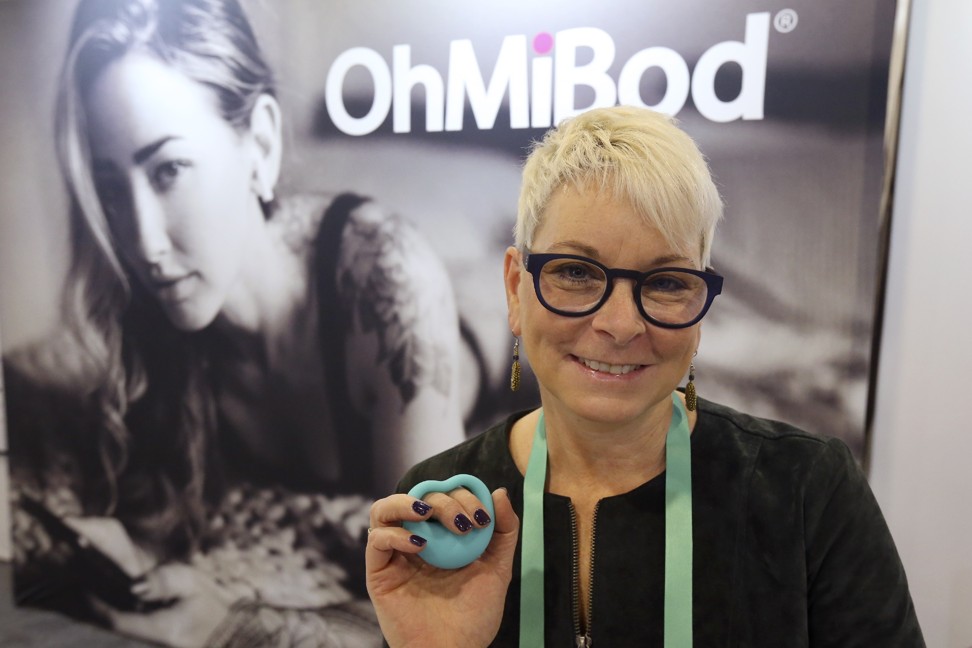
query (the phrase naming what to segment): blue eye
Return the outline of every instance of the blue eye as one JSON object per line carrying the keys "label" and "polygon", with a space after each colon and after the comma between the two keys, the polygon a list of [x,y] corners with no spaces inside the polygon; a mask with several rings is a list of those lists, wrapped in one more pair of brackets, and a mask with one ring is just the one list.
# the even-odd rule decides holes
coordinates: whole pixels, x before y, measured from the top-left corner
{"label": "blue eye", "polygon": [[577,281],[581,281],[590,279],[601,273],[595,273],[593,268],[583,263],[567,263],[556,269],[564,278]]}
{"label": "blue eye", "polygon": [[687,289],[685,281],[672,275],[657,275],[648,278],[645,284],[646,288],[653,291],[672,292]]}

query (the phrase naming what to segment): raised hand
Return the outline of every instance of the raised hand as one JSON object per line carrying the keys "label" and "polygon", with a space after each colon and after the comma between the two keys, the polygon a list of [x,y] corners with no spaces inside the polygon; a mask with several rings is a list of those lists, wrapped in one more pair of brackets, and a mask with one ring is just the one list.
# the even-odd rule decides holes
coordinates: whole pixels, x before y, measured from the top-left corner
{"label": "raised hand", "polygon": [[477,501],[468,491],[461,489],[448,494],[431,494],[422,502],[406,495],[394,495],[375,502],[371,510],[371,525],[366,552],[367,586],[386,640],[391,648],[453,646],[487,646],[498,632],[512,571],[513,558],[520,524],[504,488],[492,493],[495,516],[494,536],[482,556],[464,568],[453,570],[442,570],[427,564],[419,556],[425,541],[400,526],[402,521],[435,518],[456,533],[467,533],[474,525],[485,526]]}

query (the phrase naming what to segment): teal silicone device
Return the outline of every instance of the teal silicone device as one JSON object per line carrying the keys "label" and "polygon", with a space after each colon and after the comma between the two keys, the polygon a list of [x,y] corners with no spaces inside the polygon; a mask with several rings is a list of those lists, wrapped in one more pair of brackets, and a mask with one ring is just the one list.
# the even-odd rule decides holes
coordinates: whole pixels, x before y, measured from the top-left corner
{"label": "teal silicone device", "polygon": [[[477,559],[485,550],[489,543],[493,533],[494,523],[482,528],[475,527],[465,535],[458,535],[447,529],[435,519],[415,522],[409,521],[403,522],[403,526],[413,533],[427,539],[427,544],[418,555],[431,565],[444,569],[455,569],[463,567]],[[420,499],[432,492],[440,492],[447,493],[457,488],[464,487],[473,493],[482,503],[491,520],[495,517],[491,493],[483,482],[475,476],[467,474],[459,474],[443,481],[427,480],[415,485],[407,495]]]}

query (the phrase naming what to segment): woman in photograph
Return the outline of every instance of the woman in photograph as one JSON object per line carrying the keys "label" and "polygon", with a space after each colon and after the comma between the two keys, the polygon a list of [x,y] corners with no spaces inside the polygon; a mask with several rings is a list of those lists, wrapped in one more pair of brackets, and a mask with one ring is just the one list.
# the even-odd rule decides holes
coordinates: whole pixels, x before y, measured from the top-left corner
{"label": "woman in photograph", "polygon": [[[271,71],[237,0],[82,0],[76,11],[58,96],[56,134],[59,157],[70,195],[72,265],[65,289],[66,328],[51,341],[8,357],[11,444],[19,490],[64,517],[139,581],[140,600],[167,603],[154,612],[116,610],[96,596],[86,599],[95,612],[121,630],[176,645],[232,645],[241,619],[251,626],[253,614],[234,603],[281,603],[309,609],[363,598],[360,533],[366,526],[370,497],[390,489],[407,466],[463,437],[457,397],[458,322],[449,281],[429,246],[408,223],[355,194],[279,196],[283,121]],[[250,584],[268,554],[298,557],[264,579],[275,595]],[[244,548],[253,547],[249,572],[219,584],[219,563],[239,565]],[[313,575],[304,598],[298,580]],[[22,560],[38,544],[17,547]],[[30,475],[29,466],[43,466],[44,475]],[[20,538],[30,519],[21,511]]]}
{"label": "woman in photograph", "polygon": [[[389,647],[720,646],[835,648],[862,646],[918,648],[924,645],[901,560],[873,494],[847,446],[838,439],[813,435],[781,422],[757,418],[697,396],[694,364],[703,372],[701,323],[723,287],[723,278],[708,267],[722,201],[696,143],[667,117],[643,108],[619,107],[592,110],[562,122],[535,145],[524,167],[515,237],[503,260],[509,323],[539,382],[542,407],[512,414],[480,435],[417,465],[404,476],[397,494],[378,500],[372,507],[366,556],[368,589]],[[420,558],[441,537],[402,525],[435,520],[458,537],[481,533],[494,524],[486,552],[459,569],[438,569]],[[465,489],[407,495],[418,482],[445,480],[457,474],[476,475],[492,490],[493,516],[484,515],[486,505]],[[519,343],[514,346],[512,374],[514,385],[519,368]]]}

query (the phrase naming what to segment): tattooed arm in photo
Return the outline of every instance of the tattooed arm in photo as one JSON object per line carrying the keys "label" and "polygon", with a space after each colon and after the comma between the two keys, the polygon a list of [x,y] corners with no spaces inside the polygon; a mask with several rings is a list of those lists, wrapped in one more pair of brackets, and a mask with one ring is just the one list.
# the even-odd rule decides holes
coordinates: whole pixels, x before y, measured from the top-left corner
{"label": "tattooed arm in photo", "polygon": [[338,288],[351,316],[347,342],[347,369],[352,405],[371,420],[374,474],[377,492],[391,492],[398,479],[413,464],[464,439],[458,396],[459,325],[453,290],[443,264],[416,228],[398,216],[391,216],[370,202],[355,209],[345,230],[338,270]]}

